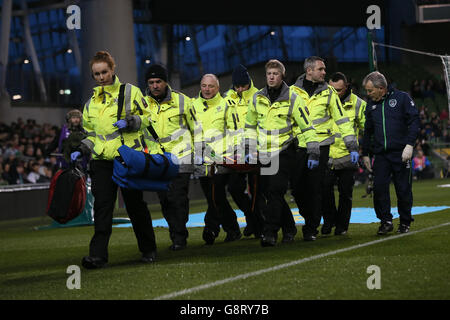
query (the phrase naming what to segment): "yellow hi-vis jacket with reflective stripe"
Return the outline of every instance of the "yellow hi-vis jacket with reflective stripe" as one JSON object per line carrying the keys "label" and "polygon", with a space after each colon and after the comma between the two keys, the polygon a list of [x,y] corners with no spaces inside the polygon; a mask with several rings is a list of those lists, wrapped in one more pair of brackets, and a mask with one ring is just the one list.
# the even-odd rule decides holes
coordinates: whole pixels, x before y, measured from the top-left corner
{"label": "yellow hi-vis jacket with reflective stripe", "polygon": [[226,104],[226,109],[225,114],[227,133],[226,131],[227,145],[232,146],[233,152],[237,152],[238,147],[242,145],[242,141],[244,137],[244,132],[246,116],[248,111],[248,107],[251,102],[253,95],[259,90],[253,86],[253,82],[251,82],[249,89],[242,92],[241,96],[232,88],[226,93],[224,97]]}
{"label": "yellow hi-vis jacket with reflective stripe", "polygon": [[[145,96],[145,102],[148,106],[151,114],[151,123],[157,134],[160,142],[166,151],[171,153],[177,156],[180,165],[179,172],[192,172],[193,168],[193,142],[194,124],[191,112],[192,104],[191,99],[182,93],[172,90],[168,85],[166,95],[161,102],[156,101],[152,96]],[[146,129],[146,140],[157,142]]]}
{"label": "yellow hi-vis jacket with reflective stripe", "polygon": [[246,119],[245,132],[245,143],[249,146],[249,152],[253,151],[251,146],[257,145],[257,149],[260,158],[270,159],[289,146],[295,139],[295,131],[300,132],[306,142],[308,149],[308,153],[313,153],[318,155],[318,150],[319,144],[315,129],[304,108],[305,107],[303,99],[292,90],[283,81],[281,91],[279,96],[272,104],[269,98],[267,86],[255,93],[249,107]]}
{"label": "yellow hi-vis jacket with reflective stripe", "polygon": [[203,157],[204,162],[222,162],[226,149],[225,133],[226,129],[225,118],[225,101],[219,92],[211,99],[204,99],[200,93],[198,97],[192,100],[192,106],[194,121],[194,144],[195,154]]}
{"label": "yellow hi-vis jacket with reflective stripe", "polygon": [[[353,126],[354,131],[357,139],[359,135],[359,132],[364,133],[365,116],[366,102],[351,92],[342,102],[342,105],[345,112]],[[332,163],[333,169],[355,168],[357,167],[351,163],[350,154],[337,128],[336,124],[334,124],[334,131],[336,132],[336,136],[335,143],[330,146],[330,158],[332,159]]]}
{"label": "yellow hi-vis jacket with reflective stripe", "polygon": [[[319,85],[311,97],[304,89],[303,82],[306,74],[302,74],[297,80],[295,84],[291,86],[297,94],[301,96],[306,103],[306,107],[313,124],[316,129],[317,135],[319,139],[320,145],[329,145],[334,143],[335,137],[333,129],[333,124],[335,122],[347,147],[351,151],[357,151],[357,142],[351,122],[344,112],[337,93],[334,89],[325,82]],[[306,143],[305,138],[299,135],[299,147],[305,147]]]}
{"label": "yellow hi-vis jacket with reflective stripe", "polygon": [[[113,125],[117,120],[119,89],[121,84],[118,77],[114,76],[114,84],[106,86],[99,86],[94,88],[92,97],[86,102],[83,112],[83,126],[87,133],[87,138],[82,141],[83,150],[90,149],[93,160],[112,160],[119,155],[117,149],[122,145],[120,132]],[[143,96],[139,88],[127,83],[125,87],[124,98],[124,104],[120,119],[126,119],[128,124],[127,128],[122,130],[122,135],[124,140],[124,144],[134,149],[139,150],[143,149],[142,141],[143,131],[149,124],[150,111],[142,105]]]}

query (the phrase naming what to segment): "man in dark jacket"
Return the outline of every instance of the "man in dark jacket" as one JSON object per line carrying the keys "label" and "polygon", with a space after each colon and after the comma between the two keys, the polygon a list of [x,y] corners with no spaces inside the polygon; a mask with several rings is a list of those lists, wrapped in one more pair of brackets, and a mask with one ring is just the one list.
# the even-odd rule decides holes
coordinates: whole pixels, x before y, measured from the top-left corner
{"label": "man in dark jacket", "polygon": [[374,176],[374,207],[377,217],[382,222],[377,233],[383,235],[393,230],[389,188],[390,180],[392,175],[398,200],[398,212],[400,216],[400,223],[397,233],[405,233],[409,231],[410,224],[413,220],[411,210],[413,201],[411,160],[415,141],[419,131],[420,124],[418,111],[411,97],[405,92],[390,88],[383,74],[376,71],[369,74],[364,78],[363,83],[369,98],[366,109],[366,119],[364,136],[362,146],[362,152],[364,163],[369,172],[373,172],[369,156],[370,151],[374,156],[373,170]]}

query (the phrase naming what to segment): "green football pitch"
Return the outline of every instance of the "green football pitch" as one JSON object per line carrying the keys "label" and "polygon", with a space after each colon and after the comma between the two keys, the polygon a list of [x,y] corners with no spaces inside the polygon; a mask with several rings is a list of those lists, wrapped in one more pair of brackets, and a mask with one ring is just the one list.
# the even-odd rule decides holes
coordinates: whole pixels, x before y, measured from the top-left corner
{"label": "green football pitch", "polygon": [[[213,246],[206,246],[201,238],[202,228],[189,228],[188,248],[175,252],[169,250],[170,241],[167,228],[155,228],[158,250],[158,261],[150,265],[139,262],[140,256],[133,231],[129,228],[114,228],[109,247],[109,262],[107,268],[96,270],[77,269],[83,256],[87,255],[89,242],[93,232],[93,226],[37,230],[38,226],[51,224],[49,217],[0,222],[0,300],[50,300],[54,299],[71,300],[173,299],[194,300],[325,300],[333,299],[368,300],[404,299],[448,300],[450,296],[450,209],[415,216],[410,233],[399,235],[394,232],[386,236],[377,236],[378,223],[351,224],[347,236],[319,236],[315,242],[302,241],[301,226],[297,226],[299,231],[294,242],[289,244],[278,243],[275,247],[263,248],[257,239],[246,238],[230,243],[224,243],[225,232],[221,233]],[[450,183],[450,179],[415,181],[413,185],[414,206],[450,206],[450,188],[439,187]],[[373,207],[372,198],[362,198],[365,193],[365,186],[357,186],[354,192],[354,207]],[[205,201],[191,201],[191,212],[200,212],[206,210]],[[158,205],[151,205],[152,219],[162,218]],[[392,206],[396,208],[395,190],[391,188]],[[127,216],[119,208],[114,216]],[[399,223],[395,220],[395,230]],[[294,208],[295,202],[289,202]]]}

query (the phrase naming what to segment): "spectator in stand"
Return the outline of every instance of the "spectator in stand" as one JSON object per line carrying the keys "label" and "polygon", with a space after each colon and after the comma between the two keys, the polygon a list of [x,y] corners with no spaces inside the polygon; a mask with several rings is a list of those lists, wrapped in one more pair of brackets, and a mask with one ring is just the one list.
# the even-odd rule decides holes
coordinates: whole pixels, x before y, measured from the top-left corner
{"label": "spectator in stand", "polygon": [[[0,162],[0,186],[4,185],[8,185],[8,181],[3,178],[3,173],[4,173],[3,169],[3,165],[1,161]],[[1,147],[0,149],[1,151]]]}
{"label": "spectator in stand", "polygon": [[449,119],[449,114],[447,108],[444,108],[441,112],[439,117],[441,121],[448,121]]}
{"label": "spectator in stand", "polygon": [[441,139],[441,142],[446,143],[450,143],[450,137],[449,133],[447,129],[444,129],[443,132]]}
{"label": "spectator in stand", "polygon": [[434,118],[432,121],[431,125],[432,127],[432,133],[434,133],[434,137],[439,138],[442,136],[441,123],[439,119],[438,118]]}
{"label": "spectator in stand", "polygon": [[424,105],[422,105],[419,109],[419,115],[421,119],[425,119],[424,120],[428,118],[428,108]]}
{"label": "spectator in stand", "polygon": [[413,177],[416,179],[422,179],[433,178],[434,174],[433,174],[430,161],[427,158],[424,154],[422,150],[418,150],[416,156],[412,159]]}
{"label": "spectator in stand", "polygon": [[415,79],[411,85],[411,90],[410,88],[411,95],[413,99],[420,99],[422,98],[422,94],[420,85],[419,80]]}
{"label": "spectator in stand", "polygon": [[30,159],[35,157],[35,152],[34,148],[32,144],[28,144],[25,148],[24,158],[25,156],[25,158],[29,158]]}
{"label": "spectator in stand", "polygon": [[39,163],[35,162],[34,161],[31,165],[31,170],[27,177],[28,181],[32,183],[38,183],[38,182],[40,178],[39,169]]}
{"label": "spectator in stand", "polygon": [[18,160],[15,153],[10,153],[9,152],[8,157],[5,161],[5,162],[10,164],[11,165],[16,165],[16,164]]}
{"label": "spectator in stand", "polygon": [[15,181],[12,183],[10,184],[25,184],[30,183],[25,173],[25,169],[23,163],[21,162],[19,162],[15,168]]}
{"label": "spectator in stand", "polygon": [[41,176],[46,176],[46,166],[45,159],[41,156],[37,156],[35,161],[39,166],[38,172],[40,175]]}
{"label": "spectator in stand", "polygon": [[11,168],[11,164],[7,162],[6,162],[1,166],[3,166],[2,179],[3,180],[7,182],[7,184],[15,184],[16,181],[12,170]]}
{"label": "spectator in stand", "polygon": [[53,176],[59,169],[59,165],[58,160],[56,156],[50,156],[48,159],[48,161],[47,165],[50,169],[52,174],[51,176]]}
{"label": "spectator in stand", "polygon": [[427,80],[429,81],[422,80],[426,83],[424,83],[424,87],[422,93],[423,98],[430,98],[434,99],[435,98],[435,94],[433,90],[434,88],[434,84],[432,79]]}

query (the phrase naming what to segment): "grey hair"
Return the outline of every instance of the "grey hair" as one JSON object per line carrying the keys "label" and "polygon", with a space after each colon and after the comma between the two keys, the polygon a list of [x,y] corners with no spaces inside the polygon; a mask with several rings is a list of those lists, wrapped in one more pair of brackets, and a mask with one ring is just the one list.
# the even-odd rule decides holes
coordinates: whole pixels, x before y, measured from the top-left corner
{"label": "grey hair", "polygon": [[208,74],[204,74],[201,79],[201,83],[202,82],[204,78],[209,77],[213,78],[217,83],[217,85],[220,89],[220,85],[218,77],[214,74],[210,74],[212,73]]}
{"label": "grey hair", "polygon": [[307,58],[306,58],[304,62],[304,66],[303,67],[305,72],[306,72],[308,68],[314,69],[316,61],[320,61],[324,62],[324,59],[320,57],[316,56],[312,56]]}
{"label": "grey hair", "polygon": [[362,85],[363,83],[363,87],[365,87],[368,81],[371,81],[374,87],[377,88],[387,88],[387,81],[384,75],[381,73],[377,71],[376,71],[369,73],[363,80]]}

